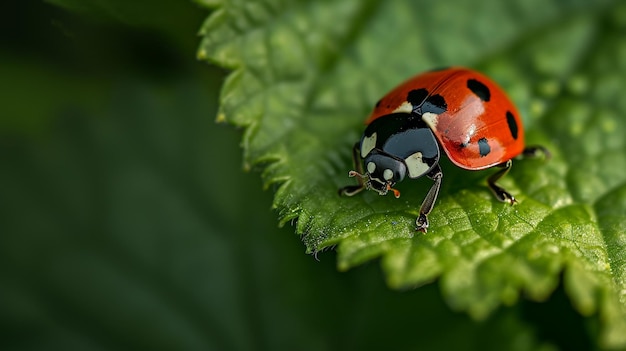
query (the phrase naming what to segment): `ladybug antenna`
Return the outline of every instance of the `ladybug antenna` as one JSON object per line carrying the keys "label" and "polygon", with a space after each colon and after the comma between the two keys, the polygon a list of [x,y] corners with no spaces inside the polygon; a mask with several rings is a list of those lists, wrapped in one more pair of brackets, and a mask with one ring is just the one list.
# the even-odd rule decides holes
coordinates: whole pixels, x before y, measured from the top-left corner
{"label": "ladybug antenna", "polygon": [[388,192],[389,190],[393,192],[395,197],[395,198],[399,198],[400,196],[400,191],[396,189],[392,188],[391,187],[387,182],[387,188]]}
{"label": "ladybug antenna", "polygon": [[369,176],[356,172],[358,171],[351,170],[348,175],[350,176],[348,177],[353,177],[357,176],[361,178],[366,178]]}

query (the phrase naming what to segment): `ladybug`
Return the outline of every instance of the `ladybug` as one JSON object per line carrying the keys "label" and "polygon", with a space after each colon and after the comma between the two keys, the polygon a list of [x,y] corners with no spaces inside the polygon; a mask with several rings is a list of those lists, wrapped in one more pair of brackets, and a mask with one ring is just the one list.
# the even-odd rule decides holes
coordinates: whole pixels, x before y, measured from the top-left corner
{"label": "ladybug", "polygon": [[426,176],[434,182],[422,203],[416,223],[416,229],[425,233],[429,225],[427,216],[433,208],[442,182],[443,173],[439,165],[442,150],[455,166],[468,170],[481,170],[493,167],[502,168],[488,178],[488,186],[498,200],[512,205],[516,202],[515,197],[495,183],[512,168],[512,159],[520,154],[535,155],[541,152],[548,158],[549,152],[541,146],[525,147],[523,126],[517,109],[501,88],[492,80],[476,71],[459,67],[424,72],[413,77],[398,86],[378,101],[366,122],[366,128],[359,142],[354,145],[353,152],[354,170],[349,172],[349,177],[356,177],[359,185],[343,187],[339,191],[340,195],[352,196],[366,189],[373,190],[384,196],[391,190],[397,199],[401,193],[392,186],[408,177],[414,179]]}

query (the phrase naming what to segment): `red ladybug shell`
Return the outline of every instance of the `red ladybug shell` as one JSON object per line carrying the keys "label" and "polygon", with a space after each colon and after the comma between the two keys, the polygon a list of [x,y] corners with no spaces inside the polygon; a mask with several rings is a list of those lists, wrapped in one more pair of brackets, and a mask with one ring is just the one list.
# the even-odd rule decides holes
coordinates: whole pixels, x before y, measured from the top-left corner
{"label": "red ladybug shell", "polygon": [[399,85],[380,100],[365,124],[369,124],[380,117],[395,113],[419,113],[434,133],[440,145],[453,163],[459,167],[470,170],[478,170],[488,168],[507,161],[520,154],[524,148],[524,133],[522,123],[517,110],[511,101],[497,84],[482,74],[468,69],[455,67],[436,71],[427,72],[416,76]]}

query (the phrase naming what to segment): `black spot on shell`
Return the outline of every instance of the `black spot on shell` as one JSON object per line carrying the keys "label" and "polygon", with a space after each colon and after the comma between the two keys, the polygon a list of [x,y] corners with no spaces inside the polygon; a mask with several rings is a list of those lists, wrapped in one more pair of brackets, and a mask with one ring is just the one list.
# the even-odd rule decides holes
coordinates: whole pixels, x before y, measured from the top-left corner
{"label": "black spot on shell", "polygon": [[375,104],[375,108],[378,108],[380,105],[382,101],[383,100],[380,100]]}
{"label": "black spot on shell", "polygon": [[487,156],[490,153],[491,149],[486,138],[482,138],[478,140],[479,152],[481,157]]}
{"label": "black spot on shell", "polygon": [[518,126],[514,116],[510,111],[507,111],[506,114],[507,123],[512,136],[515,141],[518,137]]}
{"label": "black spot on shell", "polygon": [[467,83],[467,87],[476,95],[482,100],[486,102],[490,101],[490,92],[487,86],[477,80],[473,79],[468,79]]}
{"label": "black spot on shell", "polygon": [[407,95],[407,96],[406,100],[415,107],[416,107],[422,104],[428,95],[428,91],[426,89],[422,88],[420,89],[411,90]]}
{"label": "black spot on shell", "polygon": [[428,112],[436,114],[441,114],[447,110],[447,104],[445,100],[442,96],[437,94],[429,97],[423,104],[421,107],[421,113],[423,114]]}

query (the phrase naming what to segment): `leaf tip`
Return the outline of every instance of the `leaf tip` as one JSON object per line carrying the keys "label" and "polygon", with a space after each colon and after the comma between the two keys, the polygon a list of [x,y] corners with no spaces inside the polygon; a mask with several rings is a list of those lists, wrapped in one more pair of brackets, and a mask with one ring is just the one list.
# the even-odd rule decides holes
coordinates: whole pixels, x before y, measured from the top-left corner
{"label": "leaf tip", "polygon": [[243,164],[243,170],[246,172],[250,172],[252,168],[249,162],[245,161]]}
{"label": "leaf tip", "polygon": [[197,51],[197,56],[196,56],[198,60],[206,60],[208,58],[208,54],[206,50],[207,49],[202,48]]}
{"label": "leaf tip", "polygon": [[351,266],[346,262],[344,261],[340,261],[337,263],[337,267],[338,271],[343,272],[345,272],[349,270]]}

